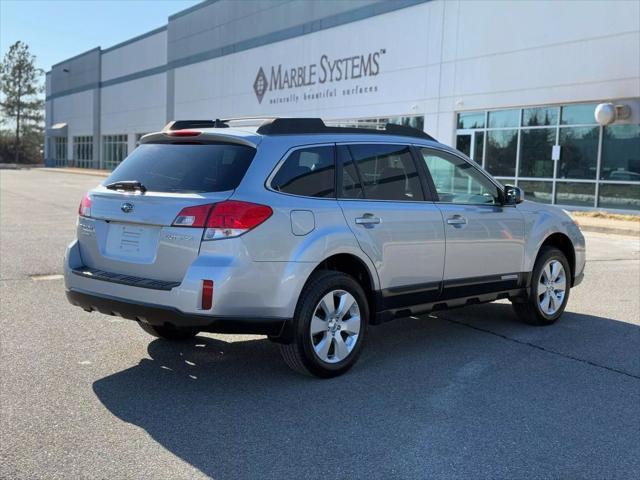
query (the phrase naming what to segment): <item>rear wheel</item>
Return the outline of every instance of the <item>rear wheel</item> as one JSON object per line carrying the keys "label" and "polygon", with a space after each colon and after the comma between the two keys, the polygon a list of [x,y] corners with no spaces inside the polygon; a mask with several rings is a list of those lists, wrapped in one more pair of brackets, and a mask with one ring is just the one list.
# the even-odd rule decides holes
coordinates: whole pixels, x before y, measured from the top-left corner
{"label": "rear wheel", "polygon": [[526,299],[513,303],[514,310],[521,320],[532,325],[549,325],[555,322],[563,313],[569,297],[571,281],[570,267],[565,255],[559,249],[550,247],[543,247],[538,256],[532,274],[531,282]]}
{"label": "rear wheel", "polygon": [[355,363],[360,355],[368,323],[369,311],[367,299],[363,289],[354,278],[340,272],[320,271],[313,275],[303,290],[299,299],[294,319],[294,340],[291,344],[280,345],[281,355],[289,367],[300,373],[326,378],[340,375],[350,369]]}
{"label": "rear wheel", "polygon": [[181,329],[176,327],[166,326],[154,326],[140,322],[137,324],[147,333],[156,337],[168,340],[177,341],[186,340],[194,337],[199,333],[197,330],[185,329]]}

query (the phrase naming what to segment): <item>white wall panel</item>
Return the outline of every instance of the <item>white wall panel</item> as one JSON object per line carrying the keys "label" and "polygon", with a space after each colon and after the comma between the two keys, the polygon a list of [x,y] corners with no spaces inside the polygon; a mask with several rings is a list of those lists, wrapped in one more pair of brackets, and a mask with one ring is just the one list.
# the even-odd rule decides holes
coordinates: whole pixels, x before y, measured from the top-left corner
{"label": "white wall panel", "polygon": [[141,39],[102,54],[101,80],[106,81],[111,79],[120,77],[166,64],[167,56],[167,34],[165,30],[155,34]]}
{"label": "white wall panel", "polygon": [[101,94],[101,126],[102,134],[125,134],[146,133],[161,129],[165,122],[166,100],[165,92],[166,84],[166,74],[159,74],[103,88]]}
{"label": "white wall panel", "polygon": [[63,123],[67,123],[69,137],[80,135],[91,135],[93,127],[93,89],[57,98],[52,101],[53,120],[50,124]]}

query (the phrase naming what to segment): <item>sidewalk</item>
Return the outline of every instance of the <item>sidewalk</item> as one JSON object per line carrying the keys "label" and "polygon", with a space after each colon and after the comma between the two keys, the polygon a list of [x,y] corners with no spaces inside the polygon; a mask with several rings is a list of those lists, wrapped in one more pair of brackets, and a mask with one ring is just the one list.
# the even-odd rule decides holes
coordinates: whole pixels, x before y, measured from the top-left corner
{"label": "sidewalk", "polygon": [[640,216],[607,214],[596,212],[575,212],[571,212],[574,219],[583,231],[587,231],[614,234],[635,236],[640,238]]}
{"label": "sidewalk", "polygon": [[84,168],[62,167],[50,168],[46,167],[39,170],[50,172],[65,173],[88,175],[106,177],[110,175],[111,171],[106,170],[92,169]]}

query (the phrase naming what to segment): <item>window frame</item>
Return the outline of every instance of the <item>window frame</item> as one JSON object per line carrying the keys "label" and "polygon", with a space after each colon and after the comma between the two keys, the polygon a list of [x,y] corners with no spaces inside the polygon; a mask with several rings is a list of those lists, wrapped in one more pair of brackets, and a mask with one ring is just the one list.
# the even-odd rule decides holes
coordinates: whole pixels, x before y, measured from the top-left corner
{"label": "window frame", "polygon": [[[434,198],[430,185],[417,157],[413,143],[405,143],[394,141],[342,141],[335,144],[335,150],[337,166],[336,171],[336,189],[337,199],[341,201],[389,202],[400,203],[426,203],[424,202],[434,203]],[[424,199],[418,200],[392,200],[368,198],[363,184],[362,186],[363,198],[347,198],[343,197],[342,185],[343,175],[343,160],[342,156],[338,155],[338,148],[342,146],[348,154],[348,158],[353,161],[349,147],[351,145],[393,145],[403,147],[408,147],[418,176]],[[360,172],[358,168],[357,172],[360,177]],[[362,180],[360,179],[362,185]]]}
{"label": "window frame", "polygon": [[[434,203],[450,205],[459,205],[491,207],[491,208],[500,207],[515,207],[515,205],[505,203],[504,186],[484,170],[475,162],[471,159],[469,159],[457,152],[452,152],[451,150],[437,147],[438,146],[414,144],[415,152],[420,160],[421,166],[427,177],[429,185],[434,194]],[[449,202],[441,201],[438,194],[434,181],[421,152],[422,148],[434,151],[445,158],[448,156],[460,159],[481,175],[497,188],[498,192],[498,203],[490,204],[485,203]]]}
{"label": "window frame", "polygon": [[[268,176],[264,183],[264,187],[269,191],[280,195],[284,195],[297,198],[302,198],[318,200],[331,200],[335,201],[337,198],[337,175],[338,165],[336,147],[336,143],[325,143],[298,145],[287,150],[281,159],[276,164]],[[277,190],[271,186],[271,182],[287,160],[295,151],[311,148],[318,148],[320,147],[329,147],[332,149],[334,170],[334,195],[330,197],[318,197],[303,195],[298,195]]]}

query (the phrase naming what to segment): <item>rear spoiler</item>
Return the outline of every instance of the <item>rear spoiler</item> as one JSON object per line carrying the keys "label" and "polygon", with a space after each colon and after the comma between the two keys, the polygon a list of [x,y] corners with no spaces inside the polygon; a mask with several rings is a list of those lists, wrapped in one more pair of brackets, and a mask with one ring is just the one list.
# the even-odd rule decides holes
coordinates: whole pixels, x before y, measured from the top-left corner
{"label": "rear spoiler", "polygon": [[[242,136],[231,133],[195,131],[199,134],[192,136],[174,136],[165,131],[144,135],[140,140],[140,144],[176,144],[183,143],[187,144],[212,143],[228,143],[246,146],[256,148],[262,138],[258,135],[252,135]],[[175,129],[170,132],[175,132]]]}

